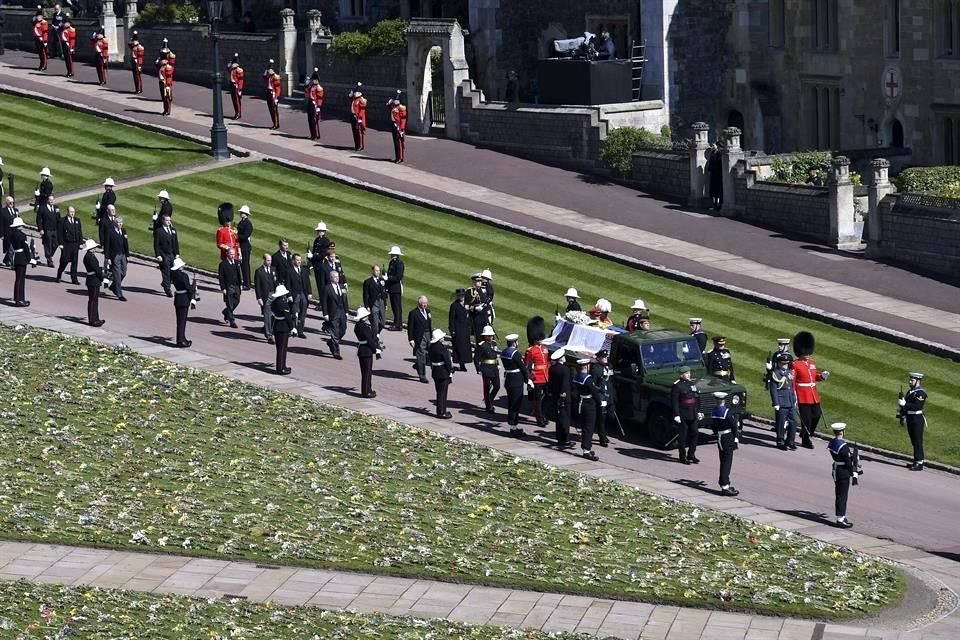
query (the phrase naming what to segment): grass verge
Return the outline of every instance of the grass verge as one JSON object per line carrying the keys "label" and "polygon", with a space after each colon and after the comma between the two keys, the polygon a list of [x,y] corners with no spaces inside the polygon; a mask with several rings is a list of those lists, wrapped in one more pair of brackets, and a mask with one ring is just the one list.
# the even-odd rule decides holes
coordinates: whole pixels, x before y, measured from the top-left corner
{"label": "grass verge", "polygon": [[251,640],[255,639],[290,640],[333,638],[340,640],[371,640],[429,638],[435,640],[547,640],[584,640],[590,636],[563,632],[551,633],[458,623],[445,620],[426,620],[384,615],[326,611],[315,607],[286,607],[235,600],[200,600],[172,594],[145,594],[105,589],[0,581],[0,629],[14,634],[18,638],[36,637],[51,638],[81,637],[90,640],[180,640],[188,638]]}
{"label": "grass verge", "polygon": [[183,550],[198,555],[272,561],[638,600],[802,616],[841,616],[873,611],[899,599],[905,587],[895,568],[860,553],[833,548],[805,537],[643,493],[631,487],[585,477],[415,429],[312,403],[306,400],[41,330],[0,327],[0,367],[9,372],[8,391],[17,401],[3,411],[0,444],[0,528],[7,536],[72,544]]}
{"label": "grass verge", "polygon": [[[255,254],[275,250],[277,237],[289,237],[293,250],[303,252],[314,235],[312,228],[321,219],[329,224],[350,281],[354,286],[351,303],[359,305],[359,284],[368,274],[370,265],[385,263],[390,245],[400,244],[406,255],[407,274],[405,308],[410,309],[419,294],[431,296],[437,325],[446,327],[446,312],[455,287],[469,286],[469,275],[488,266],[495,275],[498,333],[523,332],[527,318],[537,314],[550,318],[568,286],[577,287],[588,304],[602,296],[612,300],[615,317],[623,322],[635,297],[643,298],[652,310],[654,328],[685,328],[689,316],[704,316],[707,333],[726,335],[733,352],[738,382],[748,387],[750,412],[772,418],[770,400],[762,385],[763,363],[778,337],[793,336],[800,328],[812,331],[818,340],[817,363],[834,374],[821,387],[825,420],[850,424],[849,436],[856,441],[909,454],[909,437],[896,421],[896,394],[908,371],[923,370],[928,391],[926,457],[960,467],[960,400],[951,381],[960,379],[959,363],[652,275],[639,270],[472,221],[409,204],[268,163],[250,163],[120,192],[119,203],[136,250],[152,253],[152,240],[147,228],[158,188],[171,190],[184,258],[191,264],[215,270],[218,257],[214,242],[217,204],[229,197],[237,207],[245,202],[253,208]],[[82,202],[84,212],[94,202]]]}
{"label": "grass verge", "polygon": [[108,175],[118,180],[176,168],[208,159],[210,154],[205,146],[82,113],[56,107],[38,101],[0,93],[0,130],[5,131],[1,147],[6,173],[15,172],[18,197],[23,201],[29,200],[39,179],[39,172],[42,167],[50,167],[57,193],[101,184]]}

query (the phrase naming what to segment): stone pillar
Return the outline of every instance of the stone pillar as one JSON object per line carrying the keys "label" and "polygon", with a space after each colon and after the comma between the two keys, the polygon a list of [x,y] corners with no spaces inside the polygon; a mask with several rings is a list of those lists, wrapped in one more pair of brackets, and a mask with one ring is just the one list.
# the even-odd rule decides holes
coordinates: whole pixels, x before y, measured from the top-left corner
{"label": "stone pillar", "polygon": [[280,48],[278,62],[278,70],[283,80],[283,96],[292,96],[292,90],[296,83],[298,75],[296,67],[296,56],[297,34],[294,22],[295,12],[291,9],[281,9],[281,16],[282,23],[279,41]]}
{"label": "stone pillar", "polygon": [[104,35],[108,42],[109,58],[111,62],[123,62],[123,56],[121,52],[126,49],[118,47],[117,17],[114,11],[114,4],[113,0],[102,0],[102,23]]}
{"label": "stone pillar", "polygon": [[694,137],[689,147],[690,169],[690,193],[687,204],[691,207],[702,207],[707,194],[708,178],[706,171],[707,161],[707,151],[709,147],[709,125],[703,122],[697,122],[692,125]]}
{"label": "stone pillar", "polygon": [[829,187],[829,214],[830,226],[828,239],[831,246],[838,249],[858,249],[860,245],[860,237],[856,232],[855,223],[854,186],[850,178],[850,159],[844,156],[838,156],[833,159],[833,172],[831,176]]}
{"label": "stone pillar", "polygon": [[308,21],[308,25],[304,35],[305,57],[305,69],[303,70],[306,84],[315,67],[314,54],[314,45],[319,42],[321,36],[325,33],[325,29],[322,23],[322,12],[313,8],[305,13]]}
{"label": "stone pillar", "polygon": [[137,0],[126,0],[126,5],[125,24],[128,34],[132,31],[136,19],[138,15],[138,4]]}
{"label": "stone pillar", "polygon": [[871,162],[872,176],[871,184],[868,188],[868,211],[866,223],[868,231],[868,247],[878,247],[882,242],[882,229],[879,212],[880,204],[884,197],[895,190],[889,179],[889,161],[880,157]]}
{"label": "stone pillar", "polygon": [[741,130],[735,127],[730,127],[724,130],[724,137],[725,141],[722,158],[723,184],[723,195],[722,210],[725,215],[734,215],[736,206],[735,195],[735,170],[737,163],[744,159],[744,155],[740,145],[741,135]]}

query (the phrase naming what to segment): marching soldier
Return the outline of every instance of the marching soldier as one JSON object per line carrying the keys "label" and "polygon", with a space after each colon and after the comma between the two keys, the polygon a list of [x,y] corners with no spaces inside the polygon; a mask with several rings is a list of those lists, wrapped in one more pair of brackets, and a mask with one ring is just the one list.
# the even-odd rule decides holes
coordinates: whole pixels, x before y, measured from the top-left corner
{"label": "marching soldier", "polygon": [[215,241],[219,251],[221,261],[226,260],[228,251],[233,249],[235,258],[239,258],[240,248],[236,230],[232,224],[233,214],[232,207],[224,207],[218,210],[218,220],[220,225],[217,230],[215,237]]}
{"label": "marching soldier", "polygon": [[49,167],[42,167],[40,174],[40,182],[34,192],[34,201],[33,205],[35,210],[46,203],[48,198],[53,194],[54,186],[51,179],[51,173]]}
{"label": "marching soldier", "polygon": [[252,244],[251,239],[255,228],[250,220],[251,211],[249,206],[245,204],[241,206],[239,211],[240,217],[240,221],[236,228],[237,237],[236,238],[239,246],[243,287],[244,290],[251,290],[251,270]]}
{"label": "marching soldier", "polygon": [[388,253],[391,258],[387,268],[387,276],[386,287],[393,316],[393,331],[402,331],[402,309],[403,281],[405,270],[405,266],[401,258],[403,255],[399,246],[393,246]]}
{"label": "marching soldier", "polygon": [[407,121],[407,108],[401,103],[400,98],[401,91],[397,89],[397,95],[386,103],[390,109],[390,118],[392,127],[391,131],[393,140],[395,155],[395,163],[403,163],[405,158],[405,140]]}
{"label": "marching soldier", "polygon": [[700,348],[701,353],[705,355],[708,338],[707,335],[702,328],[702,319],[698,317],[689,318],[690,334],[695,338]]}
{"label": "marching soldier", "polygon": [[775,414],[776,445],[779,450],[796,450],[795,439],[797,428],[799,422],[797,412],[797,396],[794,381],[795,375],[792,366],[793,357],[787,352],[779,352],[774,356],[775,368],[769,372],[770,379],[768,385]]}
{"label": "marching soldier", "polygon": [[104,191],[96,205],[96,221],[99,226],[103,217],[107,215],[108,207],[116,204],[117,196],[114,190],[115,182],[110,176],[103,182]]}
{"label": "marching soldier", "polygon": [[702,416],[699,407],[699,396],[696,384],[691,379],[691,370],[689,366],[682,366],[679,372],[679,378],[673,385],[671,392],[671,401],[674,417],[674,422],[679,425],[678,443],[679,447],[679,460],[681,464],[699,464],[699,459],[695,456],[699,434],[699,421]]}
{"label": "marching soldier", "polygon": [[245,73],[239,61],[239,53],[235,52],[232,60],[227,66],[227,74],[229,82],[229,87],[233,106],[235,113],[233,117],[234,120],[240,120],[242,116],[242,103],[243,91],[245,80]]}
{"label": "marching soldier", "polygon": [[8,233],[10,241],[11,250],[13,254],[12,262],[15,273],[14,290],[13,294],[14,306],[19,307],[28,307],[31,303],[25,299],[26,268],[28,263],[35,267],[37,261],[30,251],[26,235],[22,229],[24,222],[22,218],[18,217],[11,222]]}
{"label": "marching soldier", "polygon": [[565,312],[566,313],[573,311],[583,311],[579,302],[580,296],[576,288],[571,287],[566,291],[565,297],[567,304]]}
{"label": "marching soldier", "polygon": [[494,341],[495,333],[492,327],[488,325],[482,331],[482,341],[478,344],[474,358],[474,363],[477,373],[482,376],[482,382],[485,410],[489,413],[495,413],[494,402],[500,388],[500,381],[498,351]]}
{"label": "marching soldier", "polygon": [[643,299],[636,299],[631,307],[632,312],[625,323],[625,327],[628,332],[641,331],[649,330],[649,311],[646,307]]}
{"label": "marching soldier", "polygon": [[449,385],[452,381],[453,371],[453,365],[450,352],[443,340],[446,334],[440,329],[435,329],[430,336],[429,343],[426,354],[431,366],[431,375],[435,383],[436,395],[436,417],[443,419],[449,419],[453,416],[447,409],[447,398]]}
{"label": "marching soldier", "polygon": [[102,32],[96,33],[96,40],[94,44],[96,67],[99,84],[102,86],[107,84],[107,79],[109,59],[109,43]]}
{"label": "marching soldier", "polygon": [[191,282],[189,275],[184,270],[185,264],[182,259],[176,258],[171,268],[172,274],[172,283],[174,290],[174,296],[173,301],[176,313],[177,324],[176,347],[187,348],[192,345],[192,341],[188,340],[185,334],[189,308],[195,308],[199,298],[195,283]]}
{"label": "marching soldier", "polygon": [[60,33],[60,40],[62,44],[66,71],[65,77],[71,78],[74,77],[74,59],[76,47],[77,32],[68,17],[64,22],[64,27]]}
{"label": "marching soldier", "polygon": [[455,292],[455,298],[450,306],[448,314],[448,330],[451,337],[453,361],[459,366],[461,371],[467,371],[466,364],[472,360],[472,334],[469,315],[465,302],[466,289],[458,288]]}
{"label": "marching soldier", "polygon": [[364,140],[367,123],[366,113],[367,107],[367,100],[363,95],[361,90],[362,84],[358,82],[356,89],[350,93],[351,103],[350,109],[352,133],[356,151],[364,150]]}
{"label": "marching soldier", "polygon": [[267,95],[266,99],[272,123],[271,129],[276,130],[280,128],[279,111],[279,102],[282,95],[282,78],[274,69],[274,60],[270,59],[266,70],[263,75]]}
{"label": "marching soldier", "polygon": [[492,273],[489,269],[484,269],[480,274],[482,281],[481,286],[487,301],[488,301],[488,312],[490,319],[490,324],[492,325],[496,317],[495,307],[494,305],[495,291]]}
{"label": "marching soldier", "polygon": [[553,408],[555,412],[557,445],[559,449],[567,449],[575,446],[570,440],[570,418],[571,376],[570,371],[565,362],[566,351],[564,347],[560,347],[551,354],[551,366],[548,377],[548,386]]}
{"label": "marching soldier", "polygon": [[739,491],[731,484],[730,477],[734,455],[734,451],[738,448],[739,440],[739,421],[735,414],[731,413],[726,404],[727,392],[717,391],[713,395],[717,402],[711,414],[712,429],[717,438],[719,457],[719,481],[722,496],[734,496],[739,495]]}
{"label": "marching soldier", "polygon": [[105,279],[105,275],[99,261],[94,252],[98,245],[93,239],[87,239],[81,248],[85,252],[83,262],[86,277],[85,282],[88,294],[87,312],[89,325],[96,327],[102,326],[104,322],[99,315],[99,293]]}
{"label": "marching soldier", "polygon": [[[765,371],[763,380],[765,388],[768,388],[771,378],[771,373],[776,363],[777,358],[781,355],[785,353],[789,355],[789,350],[790,338],[777,338],[777,350],[771,353],[770,353],[765,363]],[[792,355],[790,358],[792,362]]]}
{"label": "marching soldier", "polygon": [[610,380],[612,372],[607,365],[609,353],[607,349],[603,348],[595,353],[596,360],[591,364],[590,373],[598,392],[596,431],[600,446],[609,447],[609,441],[606,431],[608,417],[612,415],[616,418],[615,408],[612,403],[612,387]]}
{"label": "marching soldier", "polygon": [[835,437],[828,443],[828,449],[833,460],[832,474],[835,485],[835,502],[836,526],[840,528],[851,528],[854,524],[846,519],[846,512],[849,489],[851,484],[858,485],[858,479],[862,472],[859,462],[859,456],[856,445],[848,442],[844,439],[846,423],[835,423],[830,425]]}
{"label": "marching soldier", "polygon": [[47,71],[48,54],[49,25],[43,15],[41,7],[38,6],[36,14],[33,19],[33,36],[36,49],[39,59],[38,71]]}
{"label": "marching soldier", "polygon": [[504,385],[508,398],[508,409],[507,422],[510,427],[510,435],[521,438],[525,435],[523,429],[519,424],[519,417],[522,403],[524,386],[528,386],[532,390],[534,385],[529,376],[517,347],[519,334],[510,334],[505,337],[507,345],[500,355],[504,371]]}
{"label": "marching soldier", "polygon": [[232,247],[227,250],[225,259],[218,266],[218,281],[225,306],[222,312],[224,320],[232,328],[237,328],[234,311],[239,304],[241,292],[241,279],[240,268],[235,258],[235,251]]}
{"label": "marching soldier", "polygon": [[163,38],[158,57],[154,60],[155,69],[157,73],[159,89],[161,99],[165,98],[165,85],[161,71],[166,63],[169,56],[172,53],[168,46],[168,38]]}
{"label": "marching soldier", "polygon": [[[547,420],[543,406],[543,401],[546,391],[550,365],[548,348],[541,342],[546,338],[544,319],[537,315],[528,321],[527,328],[528,348],[524,354],[523,361],[528,370],[530,381],[532,382],[528,396],[537,425],[541,427],[546,426]],[[602,442],[606,438],[601,438]]]}
{"label": "marching soldier", "polygon": [[275,371],[277,375],[289,375],[291,371],[286,362],[289,338],[293,328],[293,322],[289,292],[284,284],[279,284],[272,294],[270,303],[273,320],[273,329],[275,338],[276,354]]}
{"label": "marching soldier", "polygon": [[139,41],[138,33],[135,29],[132,33],[132,37],[128,45],[131,53],[131,68],[134,84],[134,92],[139,95],[143,93],[142,72],[145,48]]}
{"label": "marching soldier", "polygon": [[37,226],[40,233],[46,261],[47,267],[54,267],[53,257],[60,243],[58,237],[58,233],[61,217],[59,208],[55,202],[54,196],[49,195],[45,204],[39,207],[37,214]]}
{"label": "marching soldier", "polygon": [[420,383],[428,383],[425,373],[427,354],[433,329],[432,324],[432,313],[429,307],[429,299],[425,296],[419,296],[418,301],[418,306],[410,312],[407,322],[407,334],[409,345],[412,349],[415,360],[414,367],[418,374]]}
{"label": "marching soldier", "polygon": [[327,318],[328,333],[329,337],[327,343],[335,359],[341,360],[340,343],[346,331],[347,318],[346,314],[347,306],[346,285],[340,285],[340,271],[331,271],[328,275],[329,280],[323,296],[324,311]]}
{"label": "marching soldier", "polygon": [[726,338],[723,336],[715,336],[712,338],[714,345],[713,349],[707,354],[706,361],[706,366],[708,374],[726,381],[736,384],[734,369],[734,364],[729,350],[726,346]]}
{"label": "marching soldier", "polygon": [[370,322],[370,313],[364,306],[357,309],[354,331],[358,343],[357,352],[361,374],[361,396],[365,398],[376,398],[376,393],[372,388],[372,370],[374,357],[380,357],[381,351],[379,344],[379,339]]}
{"label": "marching soldier", "polygon": [[363,305],[370,312],[369,322],[377,339],[377,345],[381,347],[380,334],[384,327],[385,322],[384,309],[386,293],[385,286],[386,278],[382,274],[380,265],[373,264],[371,268],[371,276],[364,281],[362,288]]}
{"label": "marching soldier", "polygon": [[[2,240],[2,263],[7,266],[12,266],[12,251],[10,243],[10,230],[12,222],[17,218],[20,217],[19,210],[15,205],[15,199],[11,196],[7,196],[4,202],[4,206],[0,211],[0,240]],[[2,161],[0,161],[0,166],[2,166]]]}
{"label": "marching soldier", "polygon": [[304,92],[307,103],[307,117],[311,140],[316,140],[320,138],[320,132],[319,127],[321,119],[321,110],[324,99],[324,88],[320,85],[318,69],[315,68],[311,78],[310,82]]}
{"label": "marching soldier", "polygon": [[905,396],[901,397],[898,401],[898,417],[903,421],[905,420],[913,451],[913,463],[906,466],[911,470],[920,471],[924,469],[925,460],[923,438],[926,422],[924,414],[924,405],[928,396],[922,385],[923,373],[913,372],[909,374],[909,389]]}
{"label": "marching soldier", "polygon": [[163,62],[159,70],[159,77],[161,86],[163,110],[162,115],[167,116],[171,115],[173,100],[173,91],[175,68],[170,60],[171,52]]}
{"label": "marching soldier", "polygon": [[277,285],[277,275],[272,263],[272,254],[266,253],[263,257],[262,266],[258,268],[254,275],[254,288],[257,302],[261,309],[264,322],[264,334],[268,344],[274,344],[273,329],[273,318],[271,309],[270,298]]}
{"label": "marching soldier", "polygon": [[587,358],[576,360],[579,370],[573,382],[577,389],[579,401],[579,412],[581,424],[581,455],[585,458],[596,462],[599,458],[592,448],[592,441],[596,425],[597,411],[599,404],[600,393],[590,373],[591,360]]}
{"label": "marching soldier", "polygon": [[307,254],[307,258],[311,263],[313,270],[318,293],[322,292],[325,285],[325,281],[322,266],[322,264],[327,255],[327,250],[332,241],[327,235],[328,229],[327,224],[321,221],[315,226],[316,236],[313,242],[312,250],[308,250]]}
{"label": "marching soldier", "polygon": [[76,217],[75,207],[69,206],[66,217],[59,219],[58,238],[60,253],[60,257],[56,280],[60,282],[68,263],[71,265],[71,282],[75,285],[79,284],[77,269],[78,265],[80,246],[83,240],[81,221]]}
{"label": "marching soldier", "polygon": [[482,331],[485,326],[492,324],[489,309],[489,300],[483,286],[483,279],[480,273],[477,273],[472,276],[473,286],[467,292],[465,300],[467,308],[469,312],[474,336],[476,342],[480,341],[482,337]]}
{"label": "marching soldier", "polygon": [[798,411],[801,423],[801,444],[804,448],[813,449],[812,438],[815,434],[822,413],[820,404],[821,400],[817,387],[817,382],[827,380],[830,375],[829,371],[818,372],[816,364],[812,357],[815,349],[815,340],[813,334],[801,330],[794,338],[793,342],[794,352],[797,358],[792,364],[794,372],[794,381],[798,405]]}
{"label": "marching soldier", "polygon": [[176,229],[173,228],[170,217],[166,215],[161,218],[161,224],[154,231],[154,254],[158,263],[158,267],[161,272],[161,286],[168,298],[173,296],[172,290],[171,269],[174,262],[180,255],[179,241]]}

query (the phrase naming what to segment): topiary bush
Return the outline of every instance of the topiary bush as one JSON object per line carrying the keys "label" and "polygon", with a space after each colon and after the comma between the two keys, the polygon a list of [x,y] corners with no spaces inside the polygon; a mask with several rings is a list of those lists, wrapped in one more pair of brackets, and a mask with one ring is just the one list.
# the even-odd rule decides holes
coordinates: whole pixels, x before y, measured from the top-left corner
{"label": "topiary bush", "polygon": [[147,3],[137,16],[136,25],[141,26],[150,26],[158,24],[195,24],[199,23],[200,12],[198,6],[190,0],[151,2]]}
{"label": "topiary bush", "polygon": [[933,167],[916,167],[907,169],[901,172],[894,180],[898,190],[903,193],[921,193],[932,194],[951,198],[960,196],[960,166],[937,166]]}
{"label": "topiary bush", "polygon": [[369,32],[372,52],[382,55],[393,55],[401,53],[407,49],[406,31],[409,24],[405,21],[397,19],[379,21]]}
{"label": "topiary bush", "polygon": [[609,132],[601,147],[600,160],[605,165],[623,177],[630,173],[632,165],[632,154],[642,149],[669,151],[673,149],[669,126],[664,126],[659,135],[644,128],[628,127],[616,128]]}
{"label": "topiary bush", "polygon": [[330,48],[333,53],[357,56],[369,55],[371,48],[371,40],[369,34],[358,32],[344,32],[333,37]]}

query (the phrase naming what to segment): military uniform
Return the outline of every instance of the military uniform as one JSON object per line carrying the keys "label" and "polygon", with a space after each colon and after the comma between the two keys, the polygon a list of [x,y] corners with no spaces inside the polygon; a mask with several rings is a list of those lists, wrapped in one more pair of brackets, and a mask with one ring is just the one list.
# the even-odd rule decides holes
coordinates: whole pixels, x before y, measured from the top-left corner
{"label": "military uniform", "polygon": [[[596,461],[598,458],[592,449],[592,442],[596,424],[598,409],[602,400],[601,393],[589,371],[582,370],[573,378],[573,383],[577,390],[578,395],[581,435],[581,448],[583,457]],[[580,360],[578,364],[587,364],[590,360]]]}
{"label": "military uniform", "polygon": [[691,330],[690,335],[694,337],[697,342],[700,349],[701,353],[705,353],[708,340],[707,334],[701,328],[702,318],[690,318],[689,322]]}
{"label": "military uniform", "polygon": [[350,108],[352,133],[356,151],[362,151],[365,147],[365,132],[367,125],[367,99],[358,91],[354,91],[351,96],[351,103]]}
{"label": "military uniform", "polygon": [[671,402],[675,422],[679,425],[679,434],[678,441],[680,462],[684,464],[695,464],[699,462],[695,455],[699,436],[699,406],[700,400],[698,390],[694,381],[680,378],[674,383],[671,392]]}
{"label": "military uniform", "polygon": [[319,127],[321,119],[322,107],[324,100],[324,88],[319,83],[318,73],[314,72],[310,83],[307,87],[304,92],[307,104],[307,113],[308,125],[311,140],[317,140],[320,136],[320,132]]}
{"label": "military uniform", "polygon": [[488,325],[492,325],[490,314],[489,300],[483,288],[480,285],[476,284],[467,291],[465,299],[467,309],[469,313],[474,336],[476,342],[480,341],[483,328]]}
{"label": "military uniform", "polygon": [[[12,262],[15,274],[13,297],[14,305],[18,307],[30,306],[30,302],[25,299],[26,268],[28,264],[35,261],[30,251],[26,235],[20,227],[12,227],[9,232],[11,250],[13,254]],[[18,218],[12,224],[17,224]]]}
{"label": "military uniform", "polygon": [[173,101],[173,91],[175,68],[167,59],[162,65],[159,70],[158,76],[160,81],[163,109],[162,115],[169,116],[171,113]]}
{"label": "military uniform", "polygon": [[235,54],[233,60],[227,67],[231,99],[235,113],[232,119],[239,120],[242,116],[242,100],[245,81],[245,72],[239,62],[239,55]]}
{"label": "military uniform", "polygon": [[612,370],[605,364],[596,362],[591,365],[590,373],[601,396],[599,405],[596,426],[596,431],[600,446],[607,447],[609,443],[606,428],[608,419],[611,415],[615,415],[615,409],[612,396],[613,387],[610,382],[612,375]]}
{"label": "military uniform", "polygon": [[708,374],[725,381],[735,383],[735,376],[734,365],[730,351],[725,345],[725,339],[721,336],[715,336],[713,339],[715,347],[706,354],[706,366]]}
{"label": "military uniform", "polygon": [[154,228],[154,254],[158,261],[158,266],[161,272],[161,287],[169,298],[172,294],[171,268],[175,258],[180,255],[179,242],[177,232],[172,226],[161,225]]}
{"label": "military uniform", "polygon": [[541,316],[535,316],[527,322],[527,339],[529,347],[524,354],[523,361],[528,370],[532,385],[528,394],[532,412],[538,426],[543,427],[548,423],[543,406],[543,401],[547,387],[550,364],[548,348],[541,343],[546,338],[545,321]]}
{"label": "military uniform", "polygon": [[74,77],[74,59],[76,48],[77,30],[71,24],[67,23],[60,35],[64,53],[64,57],[66,72],[65,77]]}
{"label": "military uniform", "polygon": [[48,52],[49,24],[40,12],[33,19],[33,36],[36,49],[39,59],[38,71],[43,71],[47,70]]}
{"label": "military uniform", "polygon": [[911,387],[903,398],[899,400],[899,416],[905,420],[913,451],[913,463],[907,466],[912,470],[923,470],[925,462],[925,457],[923,439],[925,429],[927,425],[923,407],[928,396],[921,384],[923,373],[910,373]]}
{"label": "military uniform", "polygon": [[138,41],[136,32],[134,32],[134,37],[128,45],[131,52],[131,68],[134,84],[134,92],[139,95],[143,93],[142,72],[145,49],[143,45]]}
{"label": "military uniform", "polygon": [[104,274],[99,261],[95,254],[91,249],[84,254],[83,263],[86,277],[84,282],[88,292],[88,303],[87,307],[88,319],[88,323],[92,326],[101,326],[104,322],[100,319],[99,312],[99,292],[104,279]]}
{"label": "military uniform", "polygon": [[398,331],[402,331],[402,308],[403,282],[405,267],[399,255],[393,255],[387,267],[387,276],[386,287],[390,302],[391,310],[393,317],[393,330]]}
{"label": "military uniform", "polygon": [[196,296],[196,290],[188,274],[181,268],[173,268],[171,280],[174,291],[173,303],[175,308],[177,329],[176,338],[176,347],[188,347],[192,345],[191,341],[187,339],[185,333],[189,309]]}
{"label": "military uniform", "polygon": [[[271,303],[276,350],[275,372],[279,375],[288,375],[291,371],[286,362],[289,337],[294,323],[290,300],[284,287],[283,291],[272,299]],[[281,291],[279,286],[277,291]]]}
{"label": "military uniform", "polygon": [[254,227],[249,217],[249,214],[244,214],[241,210],[241,218],[236,228],[237,234],[237,239],[240,249],[240,256],[243,288],[247,290],[251,289],[251,283],[252,235],[254,231]]}
{"label": "military uniform", "polygon": [[470,319],[462,294],[466,294],[461,288],[457,293],[457,299],[451,303],[448,313],[448,330],[451,337],[453,362],[460,366],[461,371],[466,371],[466,366],[472,359],[472,335]]}
{"label": "military uniform", "polygon": [[3,262],[4,265],[12,266],[12,260],[11,241],[10,236],[11,230],[10,226],[15,219],[19,217],[19,208],[4,206],[0,211],[0,240],[2,240]]}
{"label": "military uniform", "polygon": [[564,363],[565,351],[562,347],[551,356],[552,362],[548,378],[548,388],[555,418],[557,443],[559,448],[567,448],[573,446],[570,442],[570,411],[571,389],[571,376],[569,367]]}
{"label": "military uniform", "polygon": [[447,409],[447,399],[448,389],[453,373],[453,365],[450,352],[443,341],[444,333],[439,329],[434,331],[426,353],[431,366],[431,375],[434,381],[436,393],[436,417],[448,420],[452,415]]}
{"label": "military uniform", "polygon": [[516,346],[516,341],[520,338],[516,334],[505,337],[509,345],[501,352],[500,356],[504,372],[504,385],[508,398],[508,411],[507,420],[512,436],[523,436],[523,430],[519,425],[519,416],[522,403],[524,386],[529,384],[530,380],[522,358]]}
{"label": "military uniform", "polygon": [[399,99],[393,99],[388,103],[391,107],[390,111],[391,129],[395,154],[395,163],[403,163],[405,159],[405,141],[407,121],[407,107],[400,103]]}
{"label": "military uniform", "polygon": [[279,112],[279,102],[282,95],[282,79],[280,75],[274,71],[271,66],[264,72],[264,81],[267,95],[266,98],[272,123],[272,129],[276,130],[280,128]]}
{"label": "military uniform", "polygon": [[797,396],[794,384],[795,373],[791,365],[792,358],[787,354],[778,354],[777,358],[776,367],[769,372],[770,380],[768,386],[775,415],[776,445],[778,449],[796,450],[795,439],[796,433],[799,422],[797,411]]}
{"label": "military uniform", "polygon": [[856,446],[844,440],[844,424],[838,423],[832,426],[835,433],[834,437],[827,446],[833,460],[832,469],[832,475],[835,485],[835,504],[836,526],[843,528],[849,528],[854,525],[846,519],[847,501],[851,483],[856,484],[861,471],[859,465],[859,457]]}
{"label": "military uniform", "polygon": [[723,392],[717,392],[713,394],[718,401],[711,414],[711,421],[712,429],[717,438],[719,457],[719,481],[722,495],[729,496],[736,496],[740,492],[731,484],[730,475],[732,467],[734,452],[738,447],[739,439],[739,421],[737,417],[724,402],[727,394]]}
{"label": "military uniform", "polygon": [[[372,370],[374,357],[380,353],[378,337],[369,320],[369,316],[364,316],[355,323],[354,332],[357,339],[357,352],[361,374],[361,396],[369,398],[375,397],[376,393],[372,388]],[[358,318],[360,313],[358,309]]]}
{"label": "military uniform", "polygon": [[490,413],[494,412],[494,401],[500,390],[500,378],[498,352],[495,342],[484,340],[478,344],[474,357],[474,363],[477,373],[481,375],[485,410]]}
{"label": "military uniform", "polygon": [[96,67],[99,84],[102,86],[107,84],[108,76],[109,52],[109,43],[103,34],[98,34],[94,45],[96,61]]}
{"label": "military uniform", "polygon": [[770,353],[765,363],[765,371],[763,379],[765,389],[769,388],[771,377],[771,373],[777,363],[777,358],[783,355],[789,356],[791,361],[793,359],[789,352],[789,346],[790,340],[787,338],[779,338],[777,341],[777,347],[776,351]]}

